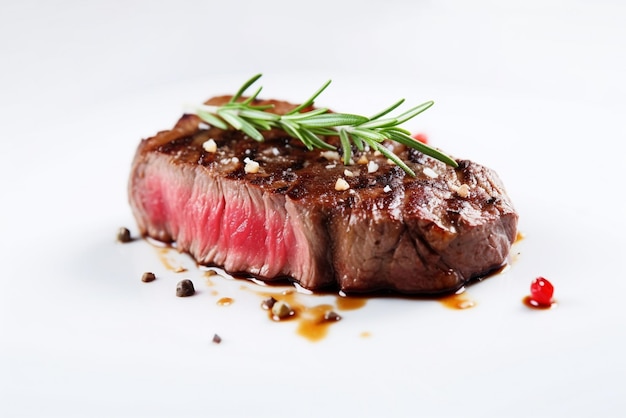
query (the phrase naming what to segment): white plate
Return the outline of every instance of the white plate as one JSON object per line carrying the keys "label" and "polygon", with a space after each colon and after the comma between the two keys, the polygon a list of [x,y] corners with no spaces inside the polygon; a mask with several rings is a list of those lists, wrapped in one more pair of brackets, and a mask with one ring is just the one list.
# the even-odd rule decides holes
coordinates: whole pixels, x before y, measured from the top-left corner
{"label": "white plate", "polygon": [[[208,278],[185,256],[159,249],[142,240],[124,245],[114,242],[118,227],[126,226],[136,233],[126,198],[126,178],[137,141],[173,125],[185,104],[235,90],[251,73],[189,81],[98,104],[52,125],[32,127],[12,155],[3,157],[2,175],[7,181],[2,219],[3,291],[1,295],[2,345],[0,388],[4,399],[2,409],[12,415],[109,416],[346,416],[618,416],[626,406],[623,378],[626,374],[626,332],[622,324],[624,227],[619,167],[611,161],[611,139],[624,131],[617,116],[624,110],[612,105],[589,109],[579,103],[504,97],[496,93],[460,92],[411,80],[387,80],[339,76],[317,102],[344,111],[371,113],[403,96],[411,105],[433,98],[437,104],[406,127],[429,134],[431,142],[449,152],[491,166],[500,174],[520,213],[520,228],[525,238],[514,247],[512,266],[505,272],[470,287],[463,296],[476,305],[469,309],[451,309],[440,301],[373,297],[358,309],[340,310],[335,296],[297,295],[306,307],[329,302],[344,319],[328,327],[326,336],[314,341],[299,332],[300,321],[274,323],[261,308],[262,292],[282,290],[226,278]],[[305,98],[327,79],[322,74],[265,75],[264,95],[296,101]],[[542,274],[554,283],[558,308],[543,311],[531,310],[522,303],[532,279]],[[192,278],[198,292],[191,298],[176,298],[174,288],[181,278]],[[158,279],[150,284],[140,282],[144,271],[153,271]],[[211,342],[215,333],[223,339],[219,345]],[[231,305],[220,305],[221,298],[232,298]],[[172,267],[183,266],[188,270],[176,273]]]}

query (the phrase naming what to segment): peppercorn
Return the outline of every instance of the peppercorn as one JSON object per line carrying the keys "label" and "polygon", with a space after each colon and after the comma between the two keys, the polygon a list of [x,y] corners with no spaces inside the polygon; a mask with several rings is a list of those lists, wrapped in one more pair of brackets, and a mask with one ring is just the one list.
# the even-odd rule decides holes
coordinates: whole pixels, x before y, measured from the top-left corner
{"label": "peppercorn", "polygon": [[266,310],[268,310],[272,309],[272,308],[277,301],[274,297],[269,297],[271,298],[266,299],[262,302],[261,307]]}
{"label": "peppercorn", "polygon": [[146,282],[146,283],[154,281],[156,278],[156,276],[151,272],[145,272],[144,274],[143,272],[142,279],[141,277],[142,282]]}
{"label": "peppercorn", "polygon": [[324,318],[325,321],[334,322],[339,321],[343,318],[340,315],[333,311],[329,311],[325,313]]}
{"label": "peppercorn", "polygon": [[123,227],[122,227],[118,229],[117,239],[119,242],[126,243],[131,241],[131,236],[130,232],[127,228]]}
{"label": "peppercorn", "polygon": [[192,281],[188,279],[185,279],[177,283],[176,290],[176,296],[181,297],[186,297],[191,296],[195,293],[195,289]]}

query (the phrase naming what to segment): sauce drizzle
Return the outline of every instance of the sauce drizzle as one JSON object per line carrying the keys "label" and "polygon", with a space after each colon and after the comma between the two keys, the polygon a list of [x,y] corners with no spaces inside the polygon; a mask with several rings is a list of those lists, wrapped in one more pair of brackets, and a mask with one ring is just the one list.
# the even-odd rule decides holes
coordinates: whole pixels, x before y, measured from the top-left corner
{"label": "sauce drizzle", "polygon": [[458,310],[462,310],[472,308],[476,306],[476,302],[471,299],[463,292],[444,296],[439,298],[439,302],[444,306],[450,309]]}

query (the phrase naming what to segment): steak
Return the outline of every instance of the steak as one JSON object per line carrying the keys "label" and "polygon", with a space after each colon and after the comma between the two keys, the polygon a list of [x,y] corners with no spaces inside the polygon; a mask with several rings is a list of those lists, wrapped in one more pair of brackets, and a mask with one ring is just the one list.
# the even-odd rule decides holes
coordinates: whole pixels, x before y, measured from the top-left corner
{"label": "steak", "polygon": [[[467,160],[456,160],[459,166],[454,168],[403,145],[392,143],[386,144],[417,173],[414,178],[376,152],[353,150],[354,164],[344,165],[336,152],[309,150],[300,142],[277,129],[264,132],[264,142],[253,141],[240,131],[219,129],[205,124],[196,115],[184,114],[173,128],[141,141],[134,157],[128,186],[130,206],[142,236],[173,244],[179,251],[189,253],[199,265],[218,266],[231,273],[245,273],[268,282],[289,279],[310,290],[338,290],[347,293],[390,291],[411,294],[434,294],[454,291],[474,280],[489,274],[506,264],[511,246],[516,237],[518,216],[499,178],[493,170]],[[273,104],[275,112],[282,113],[296,106],[286,102],[257,100],[258,104]],[[207,104],[224,104],[230,97],[222,96],[209,100]],[[211,138],[218,148],[207,152],[202,145]],[[349,187],[336,187],[337,179],[343,179]]]}

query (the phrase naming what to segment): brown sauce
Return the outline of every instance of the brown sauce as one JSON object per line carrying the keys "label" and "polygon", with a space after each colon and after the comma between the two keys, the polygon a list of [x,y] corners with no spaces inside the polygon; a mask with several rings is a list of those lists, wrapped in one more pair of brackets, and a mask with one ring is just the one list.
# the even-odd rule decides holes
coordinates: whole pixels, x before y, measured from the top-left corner
{"label": "brown sauce", "polygon": [[326,319],[326,313],[330,310],[332,310],[332,306],[323,304],[304,308],[299,314],[297,333],[302,336],[312,341],[318,341],[324,338],[328,333],[328,329],[330,325],[338,321],[330,321]]}
{"label": "brown sauce", "polygon": [[290,321],[296,321],[298,324],[296,333],[305,338],[311,341],[316,342],[321,340],[327,336],[330,326],[341,319],[339,315],[328,315],[338,309],[331,304],[326,303],[311,305],[302,301],[303,297],[309,295],[303,295],[294,289],[289,289],[282,292],[274,292],[262,291],[254,292],[266,299],[271,298],[288,304],[293,314],[280,318],[274,315],[271,309],[263,308],[267,310],[268,317],[273,321],[279,322]]}
{"label": "brown sauce", "polygon": [[234,299],[229,297],[222,297],[215,303],[220,306],[227,306],[231,305],[234,301]]}
{"label": "brown sauce", "polygon": [[342,296],[338,296],[336,299],[336,305],[338,310],[346,311],[347,310],[355,310],[364,307],[369,299],[364,297]]}
{"label": "brown sauce", "polygon": [[477,302],[469,296],[465,288],[465,286],[454,293],[450,293],[428,296],[393,295],[386,296],[387,298],[417,301],[432,301],[437,302],[446,308],[454,310],[466,310],[477,306]]}
{"label": "brown sauce", "polygon": [[[358,296],[339,294],[335,293],[335,299],[334,304],[326,303],[318,304],[304,303],[303,298],[317,295],[302,289],[295,285],[287,279],[270,282],[261,281],[245,274],[230,274],[234,279],[258,285],[262,290],[252,290],[263,298],[274,298],[289,304],[294,314],[281,318],[276,318],[269,309],[267,314],[271,320],[279,322],[288,321],[294,321],[298,323],[297,334],[311,341],[316,342],[326,337],[332,324],[340,322],[341,317],[334,312],[350,311],[363,308],[369,300],[377,298],[388,298],[437,301],[446,308],[456,310],[466,310],[474,307],[478,304],[466,294],[464,287],[455,293],[428,297],[391,294],[376,294],[364,296]],[[186,270],[170,257],[172,246],[154,245],[161,262],[168,270],[178,272]],[[208,269],[203,274],[207,286],[211,287],[215,286],[214,278],[225,277],[215,271]],[[222,297],[215,302],[220,306],[229,306],[235,301],[231,297]],[[511,267],[509,263],[477,281],[503,273]],[[529,299],[523,302],[528,306],[535,309],[548,309],[543,307],[533,305]],[[371,337],[371,332],[362,332],[359,337],[366,338]],[[523,239],[523,235],[518,231],[515,244]],[[320,296],[330,296],[333,292],[319,293]],[[210,295],[217,296],[219,291],[213,290]],[[329,311],[336,314],[329,319]],[[277,291],[282,287],[288,287],[287,290]],[[242,286],[242,289],[251,290],[248,286]],[[278,289],[272,292],[268,289]]]}
{"label": "brown sauce", "polygon": [[539,310],[547,310],[555,308],[559,305],[558,304],[556,300],[553,300],[551,304],[549,305],[541,305],[534,301],[530,295],[526,295],[522,300],[523,304],[529,308]]}
{"label": "brown sauce", "polygon": [[172,249],[169,245],[164,247],[162,246],[160,247],[156,247],[158,257],[160,261],[167,270],[177,273],[184,272],[188,270],[176,261],[169,257]]}
{"label": "brown sauce", "polygon": [[450,309],[459,310],[463,310],[475,307],[477,302],[469,298],[464,292],[462,293],[457,293],[450,295],[444,296],[438,299],[441,304],[445,307]]}

